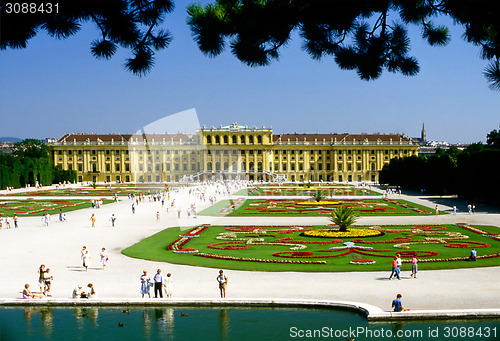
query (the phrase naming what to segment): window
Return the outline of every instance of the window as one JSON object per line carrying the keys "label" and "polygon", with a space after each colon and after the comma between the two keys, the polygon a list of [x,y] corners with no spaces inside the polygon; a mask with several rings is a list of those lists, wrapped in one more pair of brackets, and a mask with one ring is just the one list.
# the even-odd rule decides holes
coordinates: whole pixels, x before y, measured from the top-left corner
{"label": "window", "polygon": [[291,171],[295,171],[295,165],[293,162],[291,165]]}
{"label": "window", "polygon": [[274,169],[275,171],[279,171],[279,163],[275,163],[274,165]]}
{"label": "window", "polygon": [[158,172],[160,171],[160,166],[161,165],[157,164],[155,166],[155,171]]}
{"label": "window", "polygon": [[357,165],[357,171],[361,171],[362,169],[362,165],[363,164],[359,163]]}
{"label": "window", "polygon": [[258,166],[257,164],[258,168],[258,171],[262,171],[263,170],[263,166],[262,162],[258,162]]}
{"label": "window", "polygon": [[228,144],[228,137],[229,136],[225,135],[224,134],[223,139],[224,144]]}
{"label": "window", "polygon": [[220,137],[221,136],[217,135],[215,137],[215,144],[220,144]]}
{"label": "window", "polygon": [[285,171],[287,170],[286,163],[282,163],[282,170]]}
{"label": "window", "polygon": [[207,144],[211,144],[212,142],[211,136],[207,136],[207,138],[206,136]]}
{"label": "window", "polygon": [[[338,166],[338,170],[341,171],[342,171],[342,163],[339,163]],[[343,180],[338,180],[341,181]]]}
{"label": "window", "polygon": [[110,154],[110,150],[106,150],[106,155],[109,155]]}
{"label": "window", "polygon": [[318,170],[321,170],[319,171],[323,170],[323,165],[324,164],[320,163],[318,165]]}
{"label": "window", "polygon": [[216,171],[220,171],[220,162],[216,162],[215,169]]}
{"label": "window", "polygon": [[255,163],[251,162],[249,164],[249,169],[250,171],[254,171],[254,164]]}
{"label": "window", "polygon": [[179,164],[176,164],[174,165],[175,169],[174,167],[175,171],[177,171],[179,170]]}
{"label": "window", "polygon": [[241,144],[245,144],[245,136],[242,135],[240,138]]}
{"label": "window", "polygon": [[213,163],[209,162],[207,164],[207,170],[210,171],[212,170],[212,164]]}
{"label": "window", "polygon": [[187,164],[183,164],[183,170],[186,171],[187,171],[188,164],[187,166]]}
{"label": "window", "polygon": [[166,166],[166,170],[169,171],[171,170],[171,166],[170,163],[167,163]]}
{"label": "window", "polygon": [[299,163],[299,171],[303,171],[303,163]]}
{"label": "window", "polygon": [[331,166],[329,162],[326,166],[326,170],[328,171],[332,170],[331,169],[330,170]]}
{"label": "window", "polygon": [[78,171],[81,171],[79,172],[83,171],[83,165],[82,164],[78,164]]}
{"label": "window", "polygon": [[315,167],[314,163],[311,163],[310,166],[310,170],[313,171],[314,171]]}
{"label": "window", "polygon": [[257,142],[258,144],[262,144],[262,137],[263,136],[259,135],[257,137]]}
{"label": "window", "polygon": [[126,163],[125,166],[125,171],[129,172],[130,170],[130,164]]}
{"label": "window", "polygon": [[237,139],[236,135],[233,135],[232,138],[232,142],[233,144],[237,144]]}
{"label": "window", "polygon": [[371,171],[375,171],[376,170],[375,167],[375,163],[371,163]]}
{"label": "window", "polygon": [[350,162],[348,165],[348,171],[351,171],[352,169],[352,165]]}
{"label": "window", "polygon": [[106,164],[106,171],[109,172],[110,172],[110,167],[111,169],[110,164]]}
{"label": "window", "polygon": [[253,135],[250,135],[249,138],[249,143],[252,144],[254,143],[254,139]]}
{"label": "window", "polygon": [[96,150],[92,150],[92,155],[95,155],[96,154]]}

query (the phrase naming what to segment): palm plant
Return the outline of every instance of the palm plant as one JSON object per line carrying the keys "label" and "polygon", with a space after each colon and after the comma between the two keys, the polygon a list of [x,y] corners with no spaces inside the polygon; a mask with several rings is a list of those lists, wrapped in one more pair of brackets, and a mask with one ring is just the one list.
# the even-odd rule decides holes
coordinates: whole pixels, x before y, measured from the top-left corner
{"label": "palm plant", "polygon": [[333,210],[330,217],[330,221],[339,226],[339,232],[346,232],[349,227],[354,224],[358,217],[352,209],[352,208],[345,206],[340,206],[335,210]]}
{"label": "palm plant", "polygon": [[324,192],[320,190],[316,190],[313,196],[313,199],[317,202],[323,201],[325,197]]}

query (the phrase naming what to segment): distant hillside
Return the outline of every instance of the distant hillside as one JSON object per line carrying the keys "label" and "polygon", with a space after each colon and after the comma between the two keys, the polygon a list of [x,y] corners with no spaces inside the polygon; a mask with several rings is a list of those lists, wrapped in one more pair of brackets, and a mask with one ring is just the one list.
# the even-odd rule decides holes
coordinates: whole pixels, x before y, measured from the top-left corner
{"label": "distant hillside", "polygon": [[20,142],[24,140],[19,138],[13,137],[0,137],[0,142]]}

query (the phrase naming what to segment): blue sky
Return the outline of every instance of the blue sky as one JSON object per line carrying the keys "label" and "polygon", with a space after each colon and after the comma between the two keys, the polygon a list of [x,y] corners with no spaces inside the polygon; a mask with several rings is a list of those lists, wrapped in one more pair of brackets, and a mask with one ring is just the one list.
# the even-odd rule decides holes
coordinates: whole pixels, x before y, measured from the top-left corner
{"label": "blue sky", "polygon": [[447,47],[430,47],[419,35],[418,29],[411,30],[412,53],[419,61],[422,70],[415,78],[385,72],[379,80],[368,82],[360,80],[354,71],[340,71],[331,57],[318,61],[312,60],[301,48],[301,42],[296,35],[278,61],[266,67],[251,68],[238,61],[228,50],[216,58],[208,58],[199,51],[185,22],[187,1],[177,1],[175,11],[168,15],[164,25],[175,36],[170,47],[156,54],[156,65],[148,76],[139,78],[124,70],[123,65],[130,52],[122,49],[109,61],[96,60],[90,53],[90,42],[99,36],[97,29],[87,24],[79,34],[64,40],[56,40],[45,35],[43,31],[30,41],[27,50],[0,50],[0,110],[1,116],[0,135],[27,138],[59,137],[68,132],[130,133],[158,119],[191,108],[196,108],[200,124],[210,126],[226,125],[235,121],[243,125],[272,127],[275,133],[298,132],[404,133],[409,136],[418,137],[424,121],[428,139],[460,143],[484,141],[488,132],[500,126],[500,93],[490,90],[482,74],[487,62],[479,58],[479,49],[462,41],[462,28],[451,25],[452,41]]}

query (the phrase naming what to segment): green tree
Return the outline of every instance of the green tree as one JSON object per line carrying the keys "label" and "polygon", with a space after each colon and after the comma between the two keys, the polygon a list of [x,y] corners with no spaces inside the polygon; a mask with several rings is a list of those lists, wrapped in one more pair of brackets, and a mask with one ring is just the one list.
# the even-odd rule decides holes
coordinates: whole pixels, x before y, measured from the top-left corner
{"label": "green tree", "polygon": [[500,19],[500,7],[491,5],[491,1],[413,0],[381,0],[321,1],[299,0],[217,0],[206,5],[193,4],[188,7],[189,23],[195,39],[201,51],[212,58],[224,52],[228,39],[231,51],[238,59],[250,66],[266,65],[280,57],[281,51],[289,42],[293,31],[298,31],[303,42],[303,49],[315,59],[331,56],[342,70],[355,70],[363,81],[377,79],[384,70],[409,76],[416,75],[420,69],[417,59],[409,54],[410,42],[407,32],[408,25],[418,25],[422,31],[422,37],[432,46],[446,45],[450,39],[448,28],[435,23],[435,18],[446,15],[465,28],[464,37],[468,42],[481,47],[481,57],[491,61],[484,73],[492,89],[500,90]]}
{"label": "green tree", "polygon": [[36,139],[26,139],[21,142],[16,142],[12,148],[12,156],[17,157],[24,158],[22,157],[35,158],[48,158],[49,154],[49,149],[47,145],[40,140]]}
{"label": "green tree", "polygon": [[[165,19],[165,15],[173,10],[174,6],[173,2],[169,0],[112,0],[100,1],[78,0],[57,0],[57,8],[51,2],[51,13],[38,11],[29,13],[9,14],[15,1],[5,1],[1,0],[1,12],[0,31],[2,35],[0,42],[0,49],[13,48],[26,48],[29,40],[35,36],[40,30],[44,30],[51,36],[58,39],[67,38],[76,34],[84,22],[93,22],[101,35],[90,43],[92,55],[97,58],[108,59],[112,57],[119,47],[131,50],[133,57],[126,59],[125,68],[135,74],[141,76],[149,72],[154,64],[154,52],[165,48],[170,44],[172,38],[168,30],[159,27]],[[46,0],[31,0],[28,4],[33,3],[39,8],[48,9]]]}
{"label": "green tree", "polygon": [[494,129],[496,130],[492,130],[488,135],[487,133],[487,146],[495,149],[500,149],[500,129],[498,130]]}
{"label": "green tree", "polygon": [[349,227],[354,224],[357,219],[357,216],[354,211],[350,207],[344,206],[340,206],[333,210],[330,217],[330,221],[339,226],[339,232],[346,232]]}

